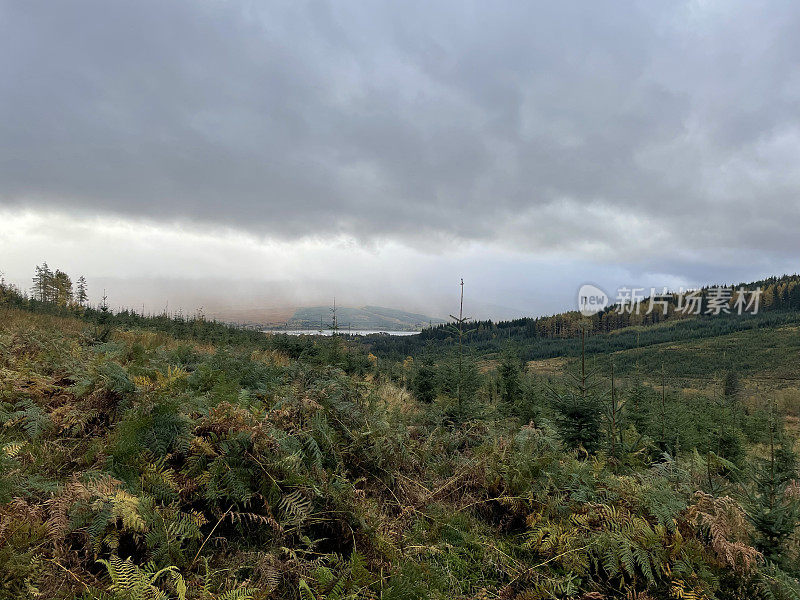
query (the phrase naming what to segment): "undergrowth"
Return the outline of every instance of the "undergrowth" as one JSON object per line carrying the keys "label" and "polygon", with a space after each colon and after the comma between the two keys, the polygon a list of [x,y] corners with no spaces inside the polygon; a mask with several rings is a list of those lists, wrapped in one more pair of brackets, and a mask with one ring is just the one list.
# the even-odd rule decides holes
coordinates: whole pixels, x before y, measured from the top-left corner
{"label": "undergrowth", "polygon": [[[779,553],[765,536],[762,520],[778,513],[796,522],[794,473],[770,487],[748,470],[748,457],[678,444],[680,436],[656,439],[641,423],[658,421],[652,412],[612,432],[613,451],[603,442],[591,453],[567,437],[552,407],[524,386],[514,390],[517,408],[477,394],[460,409],[445,394],[423,403],[356,349],[334,338],[303,349],[237,340],[223,343],[118,325],[99,336],[97,325],[82,319],[0,308],[0,598],[210,599],[287,598],[307,600],[457,598],[546,599],[799,598],[793,565],[798,552],[793,529],[780,539]],[[781,495],[767,512],[763,490]]]}

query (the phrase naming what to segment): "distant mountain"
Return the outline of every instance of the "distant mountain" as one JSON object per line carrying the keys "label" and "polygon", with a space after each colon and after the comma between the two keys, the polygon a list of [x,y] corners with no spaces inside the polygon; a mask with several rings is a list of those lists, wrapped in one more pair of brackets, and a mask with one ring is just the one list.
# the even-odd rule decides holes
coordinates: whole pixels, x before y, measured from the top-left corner
{"label": "distant mountain", "polygon": [[[336,309],[337,320],[340,328],[380,330],[396,330],[409,331],[418,330],[431,324],[436,325],[444,323],[442,319],[423,314],[407,312],[402,310],[377,306],[347,307],[342,306]],[[287,329],[318,329],[322,327],[329,328],[332,322],[331,306],[299,307],[287,322]]]}

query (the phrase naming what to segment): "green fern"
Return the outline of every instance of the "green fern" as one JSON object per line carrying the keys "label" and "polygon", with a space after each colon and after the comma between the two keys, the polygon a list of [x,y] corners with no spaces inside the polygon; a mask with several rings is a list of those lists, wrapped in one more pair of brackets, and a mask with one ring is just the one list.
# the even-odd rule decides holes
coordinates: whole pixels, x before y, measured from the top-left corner
{"label": "green fern", "polygon": [[289,517],[290,522],[300,523],[311,513],[311,501],[304,495],[302,491],[298,489],[288,494],[284,495],[280,502],[279,507],[281,511]]}
{"label": "green fern", "polygon": [[111,583],[110,589],[121,599],[128,600],[168,600],[171,595],[157,584],[162,577],[167,577],[174,588],[177,595],[177,600],[185,600],[187,591],[186,583],[176,567],[172,566],[161,569],[156,569],[152,562],[140,567],[133,563],[130,557],[124,560],[113,554],[109,560],[101,560],[97,561],[106,567]]}

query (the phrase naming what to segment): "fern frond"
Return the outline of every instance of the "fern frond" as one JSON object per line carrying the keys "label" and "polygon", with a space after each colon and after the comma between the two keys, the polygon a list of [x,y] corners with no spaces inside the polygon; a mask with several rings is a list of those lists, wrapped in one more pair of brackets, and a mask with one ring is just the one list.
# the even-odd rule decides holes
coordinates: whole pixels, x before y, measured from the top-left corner
{"label": "fern frond", "polygon": [[299,592],[301,600],[317,600],[317,598],[311,589],[308,585],[305,580],[301,579],[299,585]]}

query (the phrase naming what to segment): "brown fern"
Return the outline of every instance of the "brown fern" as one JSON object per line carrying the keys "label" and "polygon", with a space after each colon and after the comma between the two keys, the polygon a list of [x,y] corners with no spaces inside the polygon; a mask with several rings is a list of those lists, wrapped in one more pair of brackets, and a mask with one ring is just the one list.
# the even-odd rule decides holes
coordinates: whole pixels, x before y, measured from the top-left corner
{"label": "brown fern", "polygon": [[739,573],[750,573],[762,557],[761,553],[743,541],[749,538],[749,528],[744,512],[735,500],[727,496],[718,498],[698,490],[694,495],[695,502],[687,509],[686,520],[707,536],[710,545],[720,563],[729,567]]}

